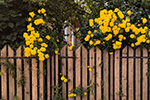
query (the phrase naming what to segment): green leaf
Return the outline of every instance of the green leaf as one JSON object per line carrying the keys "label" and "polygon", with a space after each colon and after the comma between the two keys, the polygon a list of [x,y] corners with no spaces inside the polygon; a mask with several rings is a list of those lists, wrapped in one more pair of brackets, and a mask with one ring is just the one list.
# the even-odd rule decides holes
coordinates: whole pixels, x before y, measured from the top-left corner
{"label": "green leaf", "polygon": [[13,100],[17,100],[17,99],[16,95],[14,98],[13,96]]}
{"label": "green leaf", "polygon": [[11,21],[9,24],[8,22],[8,26],[12,28],[14,27],[14,25]]}
{"label": "green leaf", "polygon": [[0,72],[0,77],[2,74],[2,72]]}

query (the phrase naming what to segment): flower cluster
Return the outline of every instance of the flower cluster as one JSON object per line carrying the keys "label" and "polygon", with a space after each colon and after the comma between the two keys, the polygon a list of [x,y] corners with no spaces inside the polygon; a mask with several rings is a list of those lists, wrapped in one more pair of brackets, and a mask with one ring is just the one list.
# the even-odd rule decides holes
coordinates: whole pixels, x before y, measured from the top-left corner
{"label": "flower cluster", "polygon": [[88,69],[91,73],[92,69],[90,66],[87,66]]}
{"label": "flower cluster", "polygon": [[68,82],[67,77],[66,79],[63,75],[61,78],[61,80],[65,82],[65,83]]}
{"label": "flower cluster", "polygon": [[[142,17],[142,18],[137,21],[139,22],[133,22],[131,19],[132,15],[134,14],[131,10],[125,11],[121,11],[120,9],[116,8],[114,10],[110,10],[104,9],[100,11],[99,16],[98,18],[93,19],[89,19],[89,26],[91,27],[90,30],[88,30],[87,34],[84,39],[85,42],[89,42],[87,43],[91,46],[95,46],[98,45],[108,48],[109,51],[111,51],[114,49],[119,49],[121,48],[123,43],[128,42],[131,46],[132,47],[136,47],[142,44],[149,44],[150,42],[150,30],[147,26],[148,21],[149,23],[150,15],[146,15],[148,16],[145,18]],[[128,39],[129,41],[126,40]]]}
{"label": "flower cluster", "polygon": [[[38,57],[40,61],[44,61],[46,59],[44,58],[49,58],[49,54],[45,53],[47,52],[48,44],[50,41],[51,43],[51,38],[53,38],[52,36],[48,35],[41,35],[40,33],[41,29],[37,30],[39,29],[37,27],[41,25],[42,27],[44,26],[46,22],[44,21],[42,17],[45,16],[46,16],[46,11],[43,7],[42,9],[39,9],[38,12],[38,16],[35,16],[37,15],[33,12],[29,12],[29,16],[30,16],[28,19],[29,24],[27,26],[27,32],[24,32],[23,35],[24,39],[25,37],[25,42],[26,46],[24,50],[24,53],[26,57],[29,57],[33,55],[33,56],[38,55]],[[58,49],[56,49],[55,51],[56,55],[58,53]]]}
{"label": "flower cluster", "polygon": [[67,97],[76,97],[77,95],[73,93],[71,93],[67,95],[69,96]]}

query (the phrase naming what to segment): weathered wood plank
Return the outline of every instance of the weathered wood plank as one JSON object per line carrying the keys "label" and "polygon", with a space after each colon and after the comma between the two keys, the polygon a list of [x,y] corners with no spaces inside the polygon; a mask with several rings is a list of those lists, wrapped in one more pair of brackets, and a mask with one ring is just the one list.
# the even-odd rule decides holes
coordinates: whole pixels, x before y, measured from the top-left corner
{"label": "weathered wood plank", "polygon": [[[64,58],[60,59],[62,60],[61,65],[62,63],[62,74],[63,76],[66,75],[66,59]],[[66,92],[67,94],[66,90],[67,92],[66,87],[66,83],[62,82],[62,96],[65,100],[66,98]],[[66,56],[66,45],[64,46],[63,47],[60,52],[61,57],[62,56]]]}
{"label": "weathered wood plank", "polygon": [[[129,79],[128,84],[128,100],[134,100],[134,94],[133,96],[134,90],[133,89],[134,85],[132,84],[134,84],[133,75],[134,75],[133,70],[133,61],[134,63],[133,58],[129,58],[128,61],[128,81]],[[133,56],[134,52],[132,48],[130,46],[129,49],[129,57],[132,56]]]}
{"label": "weathered wood plank", "polygon": [[114,74],[113,67],[114,69],[113,65],[114,67],[113,62],[113,54],[111,54],[110,57],[110,100],[113,100],[114,94],[113,96],[114,91],[113,88],[114,88],[113,84],[114,80],[113,75],[114,77],[113,72]]}
{"label": "weathered wood plank", "polygon": [[[22,85],[19,85],[18,83],[22,75],[22,64],[21,59],[16,59],[16,63],[17,77],[17,85],[16,83],[17,87],[17,98],[18,100],[22,100]],[[19,46],[19,47],[16,51],[16,57],[21,57],[21,46]]]}
{"label": "weathered wood plank", "polygon": [[[55,85],[54,82],[55,81],[54,76],[54,55],[52,55],[51,58],[51,72],[52,78],[51,82],[52,80],[52,85],[50,86],[54,86]],[[50,87],[52,88],[52,100],[54,100],[54,88]]]}
{"label": "weathered wood plank", "polygon": [[[135,99],[137,100],[141,100],[141,87],[140,89],[141,85],[141,65],[140,67],[141,63],[141,59],[135,59],[135,87],[136,85],[135,90]],[[140,48],[138,47],[136,50],[136,55],[137,57],[141,56]]]}
{"label": "weathered wood plank", "polygon": [[[122,92],[124,96],[122,96],[122,100],[126,99],[127,100],[127,58],[122,58]],[[122,56],[123,56],[127,57],[127,45],[122,51]]]}
{"label": "weathered wood plank", "polygon": [[[7,73],[5,72],[6,68],[2,63],[1,66],[1,74],[2,72],[1,79],[1,85],[2,93],[1,91],[2,95],[2,99],[4,100],[8,100],[7,95],[7,83],[6,85],[7,81]],[[6,57],[7,55],[6,51],[7,53],[6,48],[6,44],[3,49],[1,51],[1,57]],[[6,62],[6,59],[2,59],[1,62],[4,63]]]}
{"label": "weathered wood plank", "polygon": [[108,64],[109,57],[108,56],[108,52],[106,48],[103,52],[104,53],[103,58],[104,58],[103,60],[104,64],[103,69],[104,76],[103,74],[104,84],[104,95],[103,95],[105,100],[108,100],[109,99],[109,95],[108,92],[109,94],[108,80],[109,78],[108,73],[108,69],[109,65]]}
{"label": "weathered wood plank", "polygon": [[[15,95],[15,81],[12,75],[10,74],[9,75],[9,83],[10,81],[9,86],[9,100],[12,100]],[[10,46],[8,44],[8,57],[14,57],[14,52]],[[9,59],[9,62],[14,65],[14,59]],[[14,73],[14,70],[9,69],[9,74],[10,72],[13,73]],[[10,85],[10,83],[11,83],[11,84]]]}
{"label": "weathered wood plank", "polygon": [[120,51],[119,50],[115,50],[115,100],[120,100],[120,98],[118,94],[119,94],[119,89],[120,85],[119,81],[120,82],[119,80],[120,76],[120,69],[119,71],[120,67]]}
{"label": "weathered wood plank", "polygon": [[24,73],[25,81],[24,92],[24,96],[25,100],[30,100],[30,93],[31,95],[30,88],[30,82],[31,84],[30,79],[30,73],[29,69],[30,71],[29,66],[29,59],[24,59]]}
{"label": "weathered wood plank", "polygon": [[[83,88],[87,88],[87,50],[82,44],[82,86]],[[87,95],[85,95],[83,99],[82,97],[82,100],[87,100]]]}
{"label": "weathered wood plank", "polygon": [[44,79],[43,74],[43,69],[44,65],[43,67],[43,61],[40,61],[39,64],[39,69],[40,73],[39,82],[40,87],[39,90],[39,100],[43,100],[43,77]]}
{"label": "weathered wood plank", "polygon": [[[93,46],[89,51],[89,63],[90,61],[89,65],[92,69],[92,71],[90,73],[89,71],[91,83],[93,85],[94,82],[95,84],[95,67],[94,69],[95,64],[94,61],[95,61],[94,48]],[[94,100],[94,94],[93,96],[91,90],[90,92],[90,100]],[[93,89],[94,87],[93,92],[95,95],[95,86],[94,85]]]}
{"label": "weathered wood plank", "polygon": [[[70,79],[68,86],[68,95],[70,91],[72,88],[73,90],[73,81],[74,83],[73,78],[73,60],[74,59],[70,58],[68,60],[68,79]],[[69,50],[69,46],[67,47],[68,51],[68,56],[71,57],[73,56],[73,51],[71,51]],[[68,100],[73,100],[73,98],[68,98]]]}
{"label": "weathered wood plank", "polygon": [[96,84],[97,82],[98,86],[96,86],[96,100],[100,100],[101,98],[101,77],[102,79],[101,74],[101,65],[100,67],[101,61],[101,51],[97,46],[96,48]]}
{"label": "weathered wood plank", "polygon": [[51,94],[50,88],[51,84],[50,85],[51,80],[50,82],[50,75],[51,77],[50,72],[50,58],[48,58],[47,61],[47,100],[50,100],[51,99],[50,95],[51,97],[50,93]]}
{"label": "weathered wood plank", "polygon": [[[80,70],[81,66],[81,61],[80,63],[81,59],[80,56],[81,58],[80,53],[80,48],[82,47],[78,47],[75,52],[76,57],[75,64],[75,71],[76,75],[75,73],[76,77],[75,75],[76,82],[75,80],[75,86],[76,88],[80,86],[81,86],[81,68]],[[80,100],[80,96],[78,96],[77,95],[76,100]]]}
{"label": "weathered wood plank", "polygon": [[[142,100],[147,100],[148,98],[148,93],[147,95],[148,91],[148,77],[147,79],[148,66],[147,61],[148,63],[148,59],[143,59],[143,75],[142,80],[143,78],[142,83],[143,81],[142,87],[143,91],[142,89]],[[148,52],[146,48],[144,46],[143,51],[143,56],[146,57],[148,56]]]}
{"label": "weathered wood plank", "polygon": [[70,44],[71,38],[71,26],[68,26],[67,29],[67,35],[68,33],[67,39],[67,43]]}
{"label": "weathered wood plank", "polygon": [[32,100],[37,100],[38,95],[37,92],[38,94],[37,89],[37,64],[36,59],[32,59]]}
{"label": "weathered wood plank", "polygon": [[55,55],[55,64],[56,68],[55,66],[56,70],[56,75],[55,73],[56,77],[55,75],[56,79],[56,85],[60,84],[59,83],[59,64],[58,59],[58,55],[59,54]]}

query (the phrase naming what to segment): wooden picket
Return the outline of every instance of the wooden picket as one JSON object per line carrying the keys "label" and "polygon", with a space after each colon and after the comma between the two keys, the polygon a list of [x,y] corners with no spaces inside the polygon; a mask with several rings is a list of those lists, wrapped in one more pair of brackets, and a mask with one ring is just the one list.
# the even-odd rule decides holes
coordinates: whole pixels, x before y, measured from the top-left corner
{"label": "wooden picket", "polygon": [[[1,74],[2,72],[1,81],[1,88],[2,90],[1,91],[3,100],[7,100],[8,99],[7,94],[7,87],[8,89],[7,84],[7,73],[5,71],[6,69],[4,65],[2,64],[1,65]],[[6,56],[7,51],[6,50],[6,46],[4,46],[4,47],[1,51],[1,57],[6,57],[7,55]],[[2,59],[1,62],[2,63],[5,63],[6,59]]]}
{"label": "wooden picket", "polygon": [[[75,99],[78,100],[98,100],[102,99],[109,100],[125,100],[123,99],[130,100],[150,100],[149,92],[150,82],[147,75],[149,74],[148,63],[147,65],[148,59],[146,58],[121,58],[121,56],[126,57],[131,56],[140,57],[148,57],[148,50],[143,47],[142,50],[138,47],[135,51],[130,47],[126,46],[123,50],[114,50],[114,54],[110,55],[107,49],[101,50],[97,47],[93,47],[87,50],[82,44],[74,52],[69,50],[69,45],[64,45],[59,54],[50,56],[45,62],[39,61],[35,58],[25,59],[27,58],[21,59],[0,59],[0,72],[3,74],[0,76],[1,82],[0,89],[0,99],[7,100],[12,100],[16,96],[18,100],[44,100],[44,95],[47,100],[54,100],[56,89],[52,88],[53,84],[54,85],[62,84],[62,97],[66,100],[73,100],[73,98],[68,97],[68,94],[76,88],[81,86],[85,89],[87,89],[88,85],[93,85],[89,92],[82,98],[81,95],[77,95]],[[0,57],[21,57],[22,52],[21,45],[15,52],[9,45],[4,47],[0,52]],[[5,71],[7,67],[2,64],[6,62],[7,60],[15,66],[16,66],[16,70],[13,70],[16,75],[15,80],[11,74]],[[25,78],[25,85],[19,86],[18,82],[22,76],[21,73],[23,73]],[[61,76],[66,76],[70,81],[66,83],[61,80]],[[93,69],[90,72],[87,67],[88,65]],[[91,84],[89,84],[89,80],[91,80]],[[46,74],[44,69],[47,69]],[[72,58],[66,58],[68,57],[74,57]]]}
{"label": "wooden picket", "polygon": [[[140,76],[141,78],[141,71],[140,73],[141,69],[140,67],[141,59],[136,59],[135,64],[136,65],[135,68],[136,66],[135,75],[136,80],[134,81],[136,81],[135,84],[136,88],[135,86],[135,96],[136,94],[135,99],[137,100],[141,100],[141,94],[140,96],[141,92],[140,86],[142,84],[140,83],[141,79]],[[136,56],[141,56],[140,48],[137,48],[136,51]]]}
{"label": "wooden picket", "polygon": [[[21,77],[22,69],[22,64],[21,59],[16,59],[16,63],[17,77],[17,83],[18,83]],[[22,85],[16,84],[17,86],[17,98],[20,100],[22,99]],[[19,47],[16,51],[16,57],[21,57],[21,46],[19,46]]]}
{"label": "wooden picket", "polygon": [[[127,98],[127,58],[122,58],[122,92],[124,96],[122,96],[122,100],[126,100]],[[127,57],[127,45],[122,51],[122,56]]]}

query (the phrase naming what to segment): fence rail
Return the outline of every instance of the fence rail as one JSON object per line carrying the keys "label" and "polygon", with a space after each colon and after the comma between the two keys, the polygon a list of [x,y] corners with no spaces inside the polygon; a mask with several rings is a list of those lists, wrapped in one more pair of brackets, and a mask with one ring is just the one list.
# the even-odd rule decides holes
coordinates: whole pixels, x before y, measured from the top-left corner
{"label": "fence rail", "polygon": [[[7,59],[0,59],[0,72],[2,73],[0,76],[0,99],[7,100],[12,100],[16,96],[18,100],[54,100],[55,93],[55,89],[52,88],[52,85],[62,84],[62,97],[66,100],[74,100],[68,97],[68,95],[72,89],[81,86],[85,89],[90,84],[89,80],[91,80],[91,84],[96,83],[98,85],[94,85],[93,93],[89,92],[81,99],[81,96],[79,94],[76,98],[76,100],[91,100],[134,100],[150,100],[150,81],[149,74],[150,76],[149,64],[148,59],[150,55],[147,49],[144,47],[142,51],[139,47],[135,51],[130,47],[126,47],[122,50],[115,50],[114,54],[110,55],[107,50],[101,50],[97,47],[92,47],[89,51],[82,45],[78,47],[75,51],[70,51],[67,45],[64,45],[60,51],[60,55],[53,55],[48,59],[43,62],[39,61],[35,58],[31,58],[29,59],[25,58],[22,54],[22,45],[16,51],[12,50],[10,46],[5,46],[0,52],[0,57],[3,58],[7,57]],[[71,80],[67,83],[60,81],[61,76],[60,73],[67,76]],[[18,82],[22,82],[25,78],[25,84],[19,86]],[[88,65],[93,69],[90,72],[87,67]],[[7,64],[6,61],[9,61],[12,65]],[[12,77],[12,73],[15,73],[14,78]],[[6,72],[6,68],[7,68],[9,72]]]}

